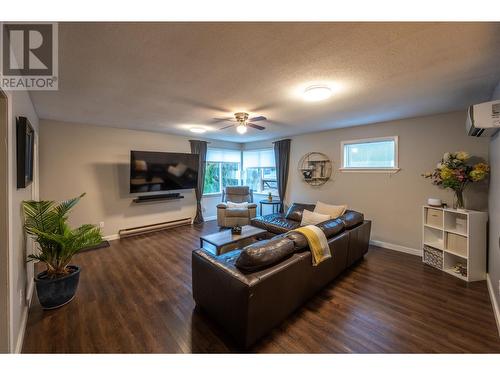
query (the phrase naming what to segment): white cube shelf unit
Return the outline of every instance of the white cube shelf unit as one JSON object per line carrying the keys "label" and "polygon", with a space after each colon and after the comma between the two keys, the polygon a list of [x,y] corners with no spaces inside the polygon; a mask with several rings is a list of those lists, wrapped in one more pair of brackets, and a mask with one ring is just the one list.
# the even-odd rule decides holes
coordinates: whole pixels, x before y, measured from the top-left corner
{"label": "white cube shelf unit", "polygon": [[487,212],[441,208],[429,206],[423,206],[423,262],[466,281],[486,280],[487,221],[488,217]]}

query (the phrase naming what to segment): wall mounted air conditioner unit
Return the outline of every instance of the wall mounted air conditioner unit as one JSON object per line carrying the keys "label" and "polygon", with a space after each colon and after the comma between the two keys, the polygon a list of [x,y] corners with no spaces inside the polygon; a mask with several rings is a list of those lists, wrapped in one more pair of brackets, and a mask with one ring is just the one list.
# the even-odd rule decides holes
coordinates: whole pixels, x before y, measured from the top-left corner
{"label": "wall mounted air conditioner unit", "polygon": [[479,137],[484,136],[493,136],[500,128],[500,100],[496,100],[479,104],[473,105],[468,108],[466,124],[466,129],[469,136]]}

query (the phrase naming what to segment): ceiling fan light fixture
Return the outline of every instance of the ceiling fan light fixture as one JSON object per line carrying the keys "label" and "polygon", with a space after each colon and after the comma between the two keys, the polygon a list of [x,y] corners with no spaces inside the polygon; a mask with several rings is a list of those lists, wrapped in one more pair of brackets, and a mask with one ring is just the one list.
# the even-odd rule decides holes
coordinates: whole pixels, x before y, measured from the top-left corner
{"label": "ceiling fan light fixture", "polygon": [[237,132],[240,134],[245,134],[247,131],[247,127],[243,124],[239,124],[236,128]]}
{"label": "ceiling fan light fixture", "polygon": [[191,127],[189,130],[194,133],[201,134],[206,132],[207,130],[201,127]]}
{"label": "ceiling fan light fixture", "polygon": [[320,101],[328,99],[332,95],[332,91],[329,87],[321,85],[313,85],[315,86],[310,86],[305,89],[303,93],[303,100],[311,102]]}

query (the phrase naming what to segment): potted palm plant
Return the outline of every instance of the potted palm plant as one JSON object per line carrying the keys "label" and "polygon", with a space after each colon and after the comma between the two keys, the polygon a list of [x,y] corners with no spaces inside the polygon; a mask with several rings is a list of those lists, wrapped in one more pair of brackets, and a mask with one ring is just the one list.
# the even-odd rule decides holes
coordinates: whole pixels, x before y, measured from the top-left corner
{"label": "potted palm plant", "polygon": [[72,257],[82,249],[100,244],[103,240],[99,227],[91,224],[85,224],[77,228],[73,229],[67,224],[69,211],[74,207],[85,194],[84,193],[78,197],[58,203],[51,201],[23,201],[23,208],[25,219],[24,227],[27,234],[32,237],[38,246],[37,252],[28,256],[28,261],[38,261],[45,264],[46,270],[36,275],[35,280],[37,295],[41,305],[45,309],[51,309],[59,307],[71,301],[75,294],[78,286],[80,271],[80,267],[70,264]]}

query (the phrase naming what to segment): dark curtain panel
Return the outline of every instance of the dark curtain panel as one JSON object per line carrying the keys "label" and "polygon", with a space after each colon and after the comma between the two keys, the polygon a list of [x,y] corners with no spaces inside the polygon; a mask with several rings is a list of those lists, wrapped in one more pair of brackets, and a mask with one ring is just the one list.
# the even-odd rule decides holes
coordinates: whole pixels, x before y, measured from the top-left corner
{"label": "dark curtain panel", "polygon": [[280,200],[281,200],[280,210],[281,214],[284,210],[284,200],[285,196],[288,177],[289,169],[290,149],[291,139],[286,139],[274,142],[274,150],[276,166],[277,180],[277,186]]}
{"label": "dark curtain panel", "polygon": [[194,219],[193,223],[198,224],[203,223],[204,219],[202,213],[201,200],[203,195],[204,185],[205,169],[206,165],[207,145],[207,141],[190,140],[191,150],[191,154],[199,154],[198,177],[197,185],[195,191],[197,202],[197,206],[196,215]]}

